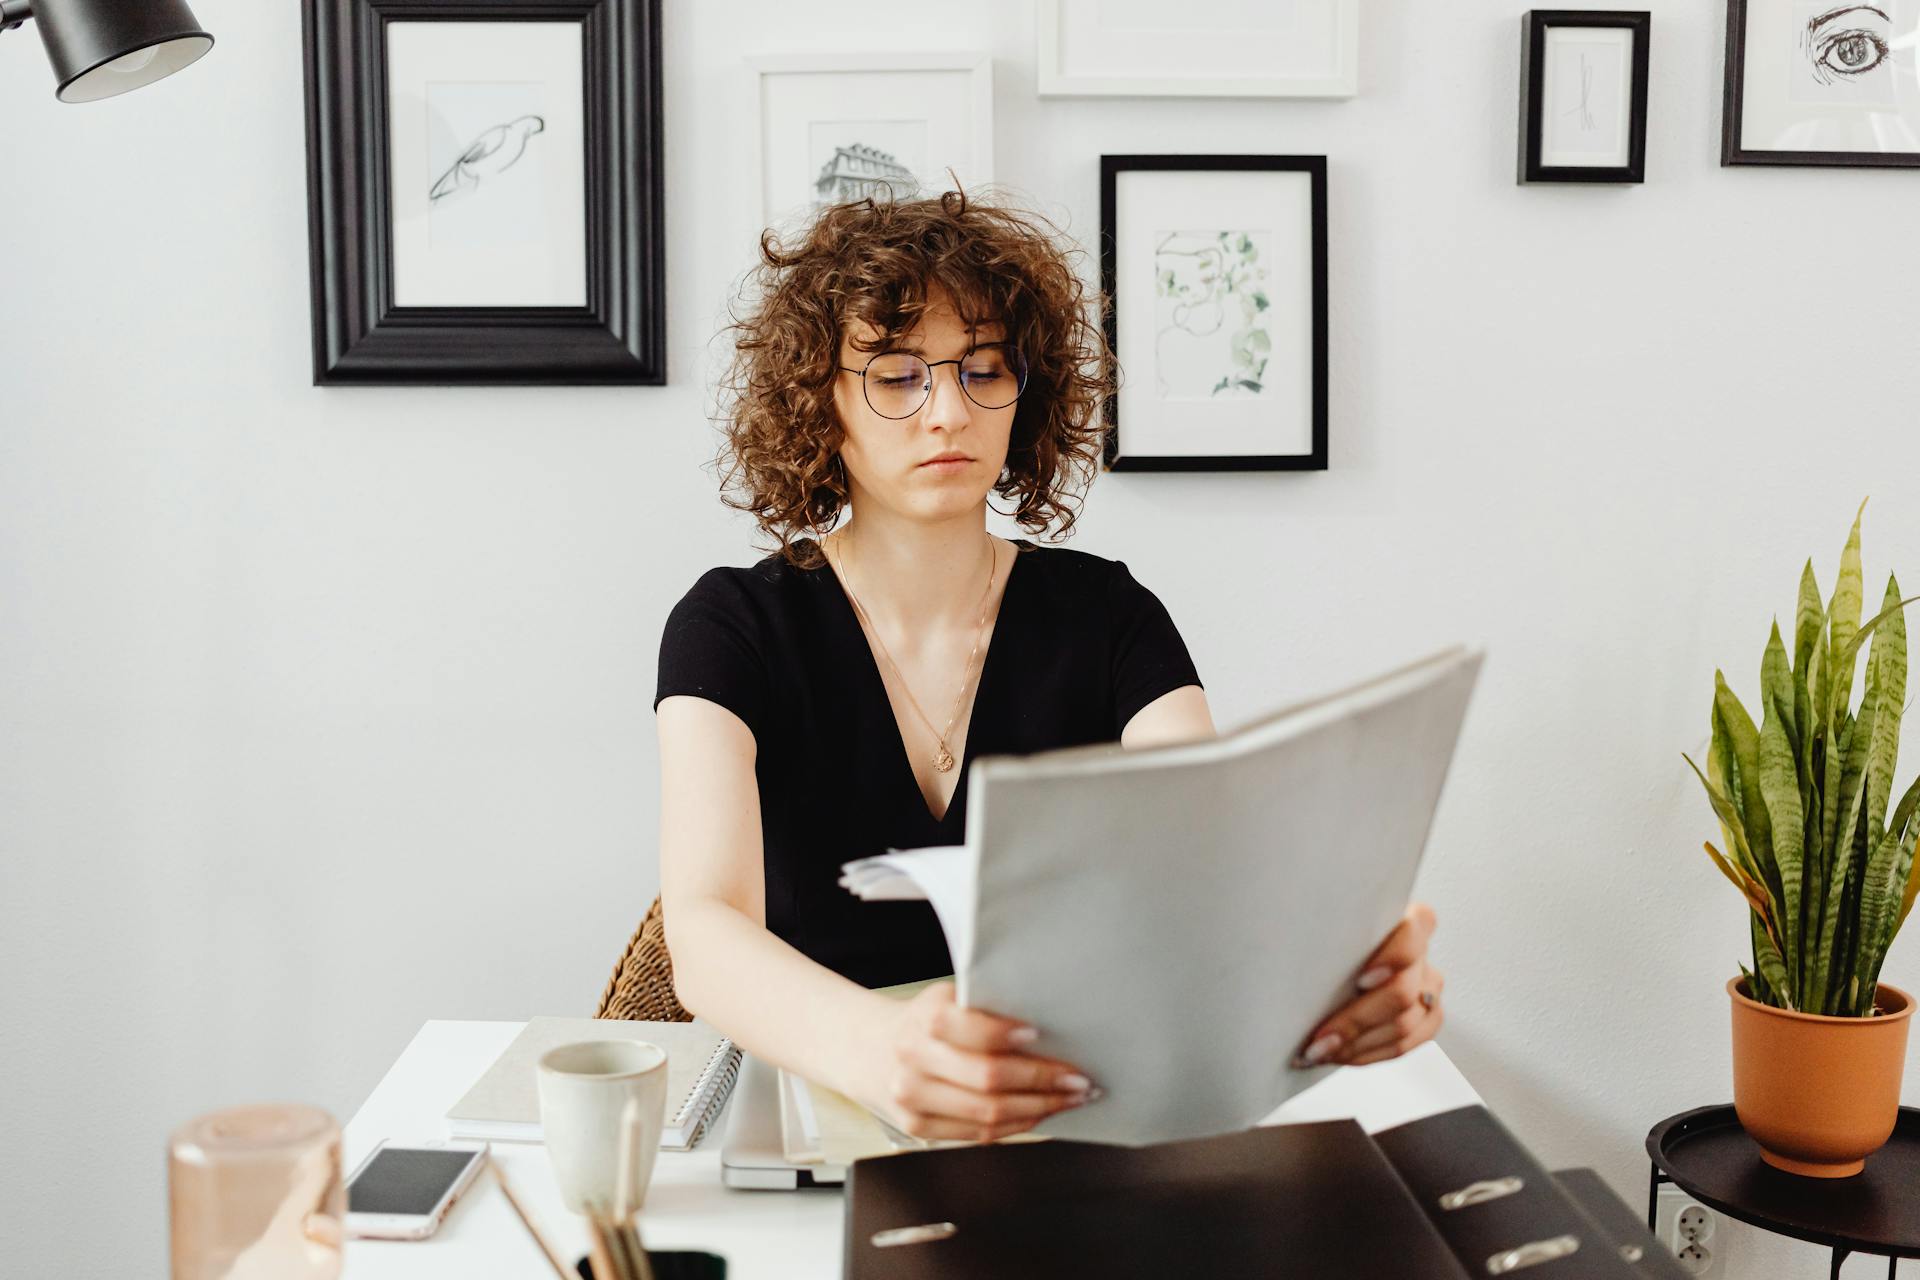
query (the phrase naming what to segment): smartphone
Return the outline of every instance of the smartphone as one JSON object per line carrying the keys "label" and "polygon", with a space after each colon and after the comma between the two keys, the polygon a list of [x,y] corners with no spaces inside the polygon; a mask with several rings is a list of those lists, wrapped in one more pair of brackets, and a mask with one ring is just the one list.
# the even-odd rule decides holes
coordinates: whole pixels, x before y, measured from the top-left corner
{"label": "smartphone", "polygon": [[427,1239],[438,1228],[455,1199],[471,1184],[486,1159],[487,1145],[476,1143],[434,1142],[391,1144],[384,1140],[356,1167],[347,1184],[348,1207],[346,1230],[351,1236],[411,1240]]}

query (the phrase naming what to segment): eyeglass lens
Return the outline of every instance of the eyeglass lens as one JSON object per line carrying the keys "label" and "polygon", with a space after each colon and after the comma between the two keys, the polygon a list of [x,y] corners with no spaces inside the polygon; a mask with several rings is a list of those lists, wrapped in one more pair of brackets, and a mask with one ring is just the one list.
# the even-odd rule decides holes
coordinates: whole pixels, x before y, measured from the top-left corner
{"label": "eyeglass lens", "polygon": [[[869,404],[880,415],[894,419],[910,416],[924,404],[931,394],[932,370],[921,357],[905,352],[887,352],[874,356],[864,369],[864,391]],[[1005,408],[1015,402],[1025,386],[1027,367],[1017,348],[1002,344],[977,348],[958,361],[956,369],[960,386],[971,401],[985,409]]]}

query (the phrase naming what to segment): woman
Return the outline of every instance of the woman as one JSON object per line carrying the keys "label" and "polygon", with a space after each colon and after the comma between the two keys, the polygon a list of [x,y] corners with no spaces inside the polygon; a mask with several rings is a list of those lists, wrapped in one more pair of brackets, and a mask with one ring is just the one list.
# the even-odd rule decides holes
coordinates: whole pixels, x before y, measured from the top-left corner
{"label": "woman", "polygon": [[[856,1098],[912,1135],[997,1140],[1099,1095],[1075,1065],[1025,1052],[1039,1033],[1011,1019],[957,1006],[945,982],[903,1002],[869,989],[953,972],[937,919],[924,903],[861,903],[837,884],[841,863],[889,848],[961,843],[971,759],[1116,739],[1127,747],[1213,736],[1215,726],[1186,648],[1160,601],[1115,560],[986,533],[987,495],[1009,497],[1021,528],[1072,527],[1071,490],[1095,471],[1111,360],[1067,255],[1037,217],[948,194],[934,200],[835,205],[789,246],[763,236],[751,310],[735,324],[724,461],[729,504],[750,512],[780,548],[751,568],[708,571],[671,612],[662,640],[657,708],[662,768],[661,891],[679,999],[749,1051]],[[1425,959],[1433,912],[1419,905],[1357,972],[1360,994],[1311,1036],[1302,1060],[1368,1063],[1401,1054],[1438,1030],[1441,975]]]}

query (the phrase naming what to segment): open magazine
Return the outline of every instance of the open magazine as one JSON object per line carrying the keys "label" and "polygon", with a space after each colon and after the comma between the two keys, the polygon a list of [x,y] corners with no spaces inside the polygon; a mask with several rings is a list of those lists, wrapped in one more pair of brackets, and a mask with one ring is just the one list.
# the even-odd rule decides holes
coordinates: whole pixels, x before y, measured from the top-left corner
{"label": "open magazine", "polygon": [[1482,658],[1481,651],[1456,648],[1328,696],[1273,713],[1215,739],[1133,751],[1109,744],[973,762],[964,846],[896,851],[846,864],[841,883],[863,899],[925,898],[934,907],[950,945],[960,1002],[1033,1023],[1042,1033],[1032,1052],[1073,1062],[1089,1073],[1105,1096],[1041,1122],[1036,1134],[1135,1144],[1209,1135],[1250,1126],[1333,1068],[1293,1068],[1291,1061],[1318,1022],[1353,997],[1359,966],[1402,918]]}

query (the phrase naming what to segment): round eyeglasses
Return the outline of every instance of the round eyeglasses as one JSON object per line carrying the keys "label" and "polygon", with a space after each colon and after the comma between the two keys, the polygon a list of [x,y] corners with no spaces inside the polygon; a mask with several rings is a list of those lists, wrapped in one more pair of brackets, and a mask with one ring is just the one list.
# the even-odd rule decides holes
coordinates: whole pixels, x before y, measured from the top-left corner
{"label": "round eyeglasses", "polygon": [[957,381],[967,398],[983,409],[1003,409],[1013,404],[1024,390],[1029,369],[1018,348],[1006,342],[980,345],[960,358],[929,363],[916,354],[886,350],[873,354],[862,368],[839,366],[842,371],[861,374],[866,402],[880,416],[891,419],[908,418],[918,411],[930,397],[934,368],[955,364]]}

